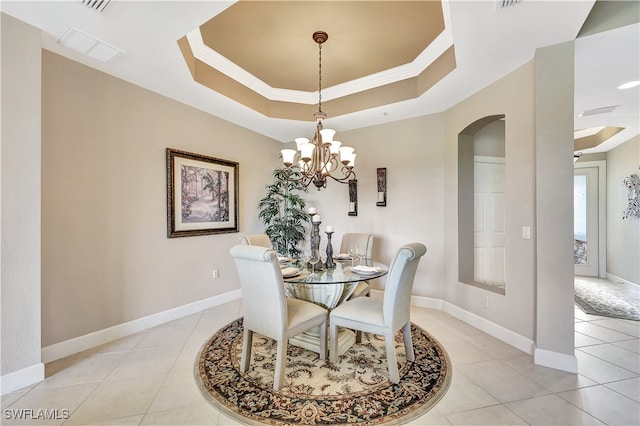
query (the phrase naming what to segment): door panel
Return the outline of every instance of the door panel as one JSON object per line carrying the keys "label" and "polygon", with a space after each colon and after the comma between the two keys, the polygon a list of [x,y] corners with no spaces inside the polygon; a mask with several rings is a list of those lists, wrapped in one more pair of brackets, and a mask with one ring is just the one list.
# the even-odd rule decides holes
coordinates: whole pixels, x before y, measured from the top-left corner
{"label": "door panel", "polygon": [[501,287],[505,285],[505,203],[504,198],[505,184],[504,171],[505,167],[503,158],[481,157],[483,159],[474,161],[474,191],[475,195],[474,218],[475,227],[474,232],[474,281]]}

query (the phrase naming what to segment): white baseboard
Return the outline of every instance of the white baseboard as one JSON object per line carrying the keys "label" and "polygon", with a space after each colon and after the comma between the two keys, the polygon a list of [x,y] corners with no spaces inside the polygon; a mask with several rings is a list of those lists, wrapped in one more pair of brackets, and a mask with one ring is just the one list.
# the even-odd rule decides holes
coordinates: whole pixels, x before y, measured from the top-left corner
{"label": "white baseboard", "polygon": [[44,380],[44,364],[41,362],[20,370],[0,376],[0,396],[17,390]]}
{"label": "white baseboard", "polygon": [[640,284],[634,283],[630,281],[624,279],[608,272],[606,274],[606,279],[613,282],[618,282],[631,285],[640,286]]}
{"label": "white baseboard", "polygon": [[[419,307],[443,310],[445,312],[469,324],[506,343],[519,349],[533,356],[535,345],[533,341],[488,320],[440,299],[414,295],[412,298],[412,304]],[[372,290],[372,297],[381,297],[382,291]]]}
{"label": "white baseboard", "polygon": [[[439,299],[432,298],[421,296],[417,296],[411,295],[411,304],[415,306],[426,308],[436,309],[443,310],[443,301]],[[373,297],[382,300],[384,295],[384,291],[372,289],[371,292],[371,297]]]}
{"label": "white baseboard", "polygon": [[542,366],[552,368],[572,373],[578,373],[578,361],[576,356],[537,348],[534,354],[534,364]]}
{"label": "white baseboard", "polygon": [[515,332],[493,322],[488,320],[448,302],[443,302],[444,306],[443,310],[455,317],[516,348],[528,354],[533,355],[535,346],[533,341]]}
{"label": "white baseboard", "polygon": [[233,291],[154,314],[141,318],[71,339],[42,348],[41,355],[42,361],[47,363],[88,349],[147,329],[219,305],[241,298],[241,290],[235,290]]}
{"label": "white baseboard", "polygon": [[411,303],[416,306],[420,307],[433,309],[444,310],[444,301],[440,299],[431,298],[422,296],[412,296]]}

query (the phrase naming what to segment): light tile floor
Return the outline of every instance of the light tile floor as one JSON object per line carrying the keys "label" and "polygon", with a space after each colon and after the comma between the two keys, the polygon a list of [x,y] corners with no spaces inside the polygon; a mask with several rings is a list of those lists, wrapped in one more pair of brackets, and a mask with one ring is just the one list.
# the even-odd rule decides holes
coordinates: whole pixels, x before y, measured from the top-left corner
{"label": "light tile floor", "polygon": [[[453,379],[449,390],[443,399],[426,414],[410,423],[416,425],[629,425],[640,425],[640,323],[585,314],[576,307],[576,355],[579,361],[579,374],[573,374],[534,365],[530,356],[439,310],[412,308],[412,321],[432,333],[447,349],[453,365]],[[236,301],[46,364],[46,379],[38,384],[2,397],[2,424],[130,425],[242,425],[217,411],[200,395],[193,376],[194,360],[201,346],[217,329],[243,314],[241,302]],[[17,421],[7,418],[14,409],[57,409],[60,417],[65,417],[66,409],[71,417],[52,421]],[[638,288],[625,288],[629,297],[638,298]]]}

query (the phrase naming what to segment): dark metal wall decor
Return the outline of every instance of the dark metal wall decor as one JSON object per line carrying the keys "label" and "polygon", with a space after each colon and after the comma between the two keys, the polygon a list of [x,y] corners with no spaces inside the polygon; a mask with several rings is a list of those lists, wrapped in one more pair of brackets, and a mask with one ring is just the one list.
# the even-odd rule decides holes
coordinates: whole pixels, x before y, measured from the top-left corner
{"label": "dark metal wall decor", "polygon": [[636,173],[624,178],[623,184],[628,188],[628,195],[627,206],[623,214],[623,219],[626,219],[632,217],[640,218],[640,178]]}
{"label": "dark metal wall decor", "polygon": [[349,207],[348,216],[357,216],[357,179],[353,179],[348,181],[349,195]]}
{"label": "dark metal wall decor", "polygon": [[387,206],[387,181],[386,168],[377,168],[377,199],[376,206]]}

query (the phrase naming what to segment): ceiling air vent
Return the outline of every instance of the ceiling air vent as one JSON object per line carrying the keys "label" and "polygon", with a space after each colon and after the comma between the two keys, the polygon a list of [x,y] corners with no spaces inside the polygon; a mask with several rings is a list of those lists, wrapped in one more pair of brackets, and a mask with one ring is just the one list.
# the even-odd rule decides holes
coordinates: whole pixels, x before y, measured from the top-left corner
{"label": "ceiling air vent", "polygon": [[64,46],[106,63],[118,55],[125,52],[100,40],[84,32],[72,27],[61,37],[58,43]]}
{"label": "ceiling air vent", "polygon": [[106,7],[110,2],[110,0],[82,0],[82,3],[86,6],[99,12],[103,12]]}
{"label": "ceiling air vent", "polygon": [[496,0],[497,11],[498,10],[500,10],[515,6],[523,2],[525,0]]}
{"label": "ceiling air vent", "polygon": [[584,111],[577,116],[581,117],[595,115],[600,114],[609,113],[613,111],[617,108],[621,106],[619,105],[613,105],[615,106],[610,106],[597,108],[589,110]]}

